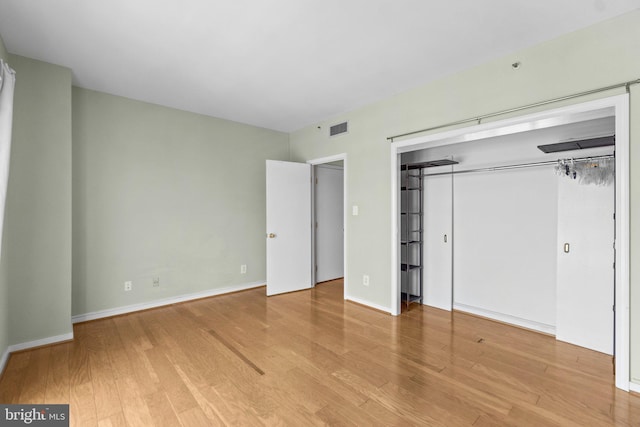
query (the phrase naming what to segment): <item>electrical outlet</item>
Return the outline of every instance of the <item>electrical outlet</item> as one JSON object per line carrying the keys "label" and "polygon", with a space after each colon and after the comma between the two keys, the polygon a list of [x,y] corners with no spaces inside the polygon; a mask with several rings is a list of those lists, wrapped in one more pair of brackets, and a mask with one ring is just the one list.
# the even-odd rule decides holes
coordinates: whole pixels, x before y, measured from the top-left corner
{"label": "electrical outlet", "polygon": [[369,276],[367,275],[363,275],[362,282],[364,286],[369,286],[370,280],[369,281]]}
{"label": "electrical outlet", "polygon": [[160,285],[160,278],[158,277],[154,277],[153,280],[153,287],[159,287]]}
{"label": "electrical outlet", "polygon": [[132,281],[125,281],[124,284],[124,290],[127,291],[131,291],[132,289]]}
{"label": "electrical outlet", "polygon": [[246,274],[247,272],[247,265],[244,264],[240,266],[240,273],[242,274]]}

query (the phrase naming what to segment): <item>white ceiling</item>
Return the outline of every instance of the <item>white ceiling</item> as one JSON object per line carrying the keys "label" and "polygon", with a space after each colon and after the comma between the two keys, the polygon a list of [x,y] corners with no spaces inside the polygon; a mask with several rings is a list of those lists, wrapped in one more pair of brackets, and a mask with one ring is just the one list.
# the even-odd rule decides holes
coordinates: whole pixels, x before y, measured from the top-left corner
{"label": "white ceiling", "polygon": [[460,0],[454,1],[408,0],[96,0],[0,0],[0,33],[9,52],[72,68],[74,85],[185,110],[283,131],[291,131],[487,61],[632,10],[640,8],[640,0]]}

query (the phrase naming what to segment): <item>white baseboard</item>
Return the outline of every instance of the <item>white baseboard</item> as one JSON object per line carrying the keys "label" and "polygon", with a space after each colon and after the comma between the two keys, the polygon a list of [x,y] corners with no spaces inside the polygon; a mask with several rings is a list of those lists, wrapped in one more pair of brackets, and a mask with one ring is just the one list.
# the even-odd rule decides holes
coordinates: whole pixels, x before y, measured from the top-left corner
{"label": "white baseboard", "polygon": [[636,393],[640,393],[640,384],[632,382],[630,382],[629,385],[629,390]]}
{"label": "white baseboard", "polygon": [[264,286],[265,281],[254,282],[222,288],[212,289],[200,292],[161,299],[148,302],[119,307],[72,316],[72,323],[77,323],[120,315],[153,308],[179,303],[203,298],[220,295]]}
{"label": "white baseboard", "polygon": [[425,301],[423,304],[424,305],[442,310],[451,312],[452,310],[451,304],[446,305],[432,304],[429,303]]}
{"label": "white baseboard", "polygon": [[345,300],[351,301],[357,303],[361,305],[367,306],[371,308],[391,314],[391,309],[388,307],[386,307],[372,303],[368,301],[363,300],[356,297],[345,295]]}
{"label": "white baseboard", "polygon": [[11,345],[7,348],[9,353],[25,350],[37,347],[59,343],[61,342],[73,340],[74,336],[73,332],[68,333],[60,335],[41,339],[28,342]]}
{"label": "white baseboard", "polygon": [[452,307],[456,310],[469,313],[510,324],[556,336],[555,335],[556,331],[555,326],[529,320],[510,315],[463,304],[459,303],[454,303]]}
{"label": "white baseboard", "polygon": [[69,333],[55,336],[18,344],[8,346],[0,358],[0,374],[4,371],[10,355],[11,353],[15,352],[29,349],[73,340],[74,336],[72,331]]}

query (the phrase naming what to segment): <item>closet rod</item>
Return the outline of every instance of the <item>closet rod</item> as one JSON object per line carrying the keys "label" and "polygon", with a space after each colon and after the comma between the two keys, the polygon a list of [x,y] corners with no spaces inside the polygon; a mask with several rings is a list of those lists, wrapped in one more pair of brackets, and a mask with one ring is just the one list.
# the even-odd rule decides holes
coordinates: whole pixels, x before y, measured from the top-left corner
{"label": "closet rod", "polygon": [[[467,173],[480,172],[505,170],[525,168],[545,166],[558,164],[558,160],[551,161],[547,161],[527,163],[509,165],[490,167],[445,172],[435,173],[423,173],[423,176],[432,176],[451,175]],[[603,159],[615,158],[615,154],[610,154],[608,155],[603,155],[588,157],[565,159],[566,160],[571,160],[575,162],[584,162]]]}
{"label": "closet rod", "polygon": [[530,104],[523,106],[500,111],[479,116],[447,123],[440,125],[422,129],[387,137],[388,141],[393,142],[394,139],[448,127],[475,121],[480,124],[482,120],[489,118],[537,107],[580,97],[625,87],[627,92],[629,94],[631,85],[640,84],[640,79],[638,79],[629,81],[608,86],[569,95],[539,102]]}

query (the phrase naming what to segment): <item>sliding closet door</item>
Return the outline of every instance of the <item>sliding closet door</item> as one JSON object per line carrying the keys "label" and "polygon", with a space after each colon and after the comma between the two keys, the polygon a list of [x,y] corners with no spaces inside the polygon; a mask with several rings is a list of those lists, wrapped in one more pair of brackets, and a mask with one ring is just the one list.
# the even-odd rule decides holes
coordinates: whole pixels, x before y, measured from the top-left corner
{"label": "sliding closet door", "polygon": [[[452,236],[453,209],[452,190],[453,175],[440,175],[424,178],[424,240],[423,245],[424,269],[423,273],[424,285],[424,303],[431,306],[450,311],[452,307],[452,247],[453,243]],[[439,173],[446,168],[438,168]]]}
{"label": "sliding closet door", "polygon": [[557,281],[557,313],[556,336],[558,340],[564,341],[608,354],[613,354],[614,328],[614,313],[612,309],[614,302],[614,252],[613,248],[614,236],[614,186],[581,185],[578,181],[567,178],[560,178],[558,198],[558,256]]}

